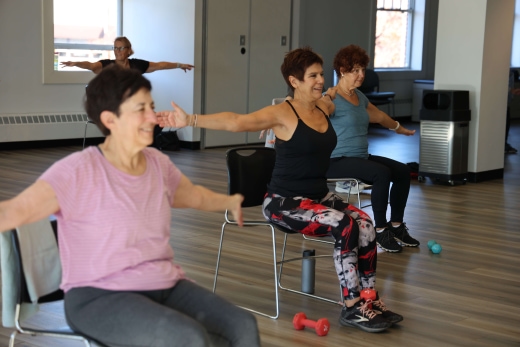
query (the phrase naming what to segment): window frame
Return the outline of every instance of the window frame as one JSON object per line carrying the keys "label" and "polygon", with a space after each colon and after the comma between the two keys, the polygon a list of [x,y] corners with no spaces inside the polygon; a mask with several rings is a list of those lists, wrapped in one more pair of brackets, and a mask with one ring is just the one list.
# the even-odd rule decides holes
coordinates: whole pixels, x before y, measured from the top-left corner
{"label": "window frame", "polygon": [[[374,69],[378,71],[422,71],[423,62],[424,40],[426,19],[425,15],[426,7],[426,0],[410,0],[410,7],[413,8],[410,12],[411,19],[408,21],[407,36],[406,44],[408,53],[404,60],[407,61],[406,66],[398,67],[376,67],[374,64]],[[377,23],[377,12],[380,11],[377,7],[377,0],[374,1],[375,16],[375,20]],[[376,52],[375,48],[376,38],[375,24],[374,26],[374,63]]]}
{"label": "window frame", "polygon": [[[54,71],[54,53],[56,47],[54,43],[54,0],[42,0],[42,74],[43,84],[85,84],[92,79],[92,72],[87,70],[85,71]],[[118,36],[121,36],[122,28],[122,0],[118,0],[118,13],[117,30]],[[87,47],[94,49],[101,47],[105,48],[105,45],[81,45],[81,48]],[[56,44],[62,48],[72,48],[75,44]]]}

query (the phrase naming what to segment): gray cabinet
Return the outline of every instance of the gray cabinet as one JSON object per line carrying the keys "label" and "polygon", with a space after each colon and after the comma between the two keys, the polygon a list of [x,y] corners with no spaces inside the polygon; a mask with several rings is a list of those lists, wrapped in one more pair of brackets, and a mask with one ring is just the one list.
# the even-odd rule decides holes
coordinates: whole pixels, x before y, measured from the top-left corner
{"label": "gray cabinet", "polygon": [[[242,114],[249,113],[271,104],[273,98],[286,96],[287,87],[279,70],[285,54],[290,48],[291,0],[221,0],[217,1],[207,1],[206,17],[207,16],[205,63],[204,114],[226,111],[230,111]],[[204,147],[225,146],[261,142],[258,138],[259,132],[251,133],[232,133],[224,131],[206,130],[202,139]]]}

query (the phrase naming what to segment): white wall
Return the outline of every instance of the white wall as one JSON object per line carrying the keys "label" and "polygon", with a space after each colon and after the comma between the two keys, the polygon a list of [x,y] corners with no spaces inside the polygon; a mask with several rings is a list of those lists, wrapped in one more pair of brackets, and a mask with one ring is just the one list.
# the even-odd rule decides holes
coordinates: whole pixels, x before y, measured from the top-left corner
{"label": "white wall", "polygon": [[85,84],[67,85],[42,85],[42,12],[41,1],[29,0],[1,0],[0,5],[0,60],[2,64],[0,71],[0,114],[53,113],[84,113],[82,105],[82,98],[84,94]]}
{"label": "white wall", "polygon": [[[123,34],[130,39],[135,53],[132,57],[156,62],[165,61],[186,63],[196,65],[195,69],[202,69],[194,63],[195,59],[195,2],[183,0],[123,0]],[[174,101],[188,113],[193,113],[194,97],[194,84],[195,74],[194,70],[186,72],[180,69],[153,72],[144,76],[152,82],[152,94],[157,110],[171,109],[170,101]],[[191,128],[179,129],[179,139],[187,141],[192,141],[193,136]]]}

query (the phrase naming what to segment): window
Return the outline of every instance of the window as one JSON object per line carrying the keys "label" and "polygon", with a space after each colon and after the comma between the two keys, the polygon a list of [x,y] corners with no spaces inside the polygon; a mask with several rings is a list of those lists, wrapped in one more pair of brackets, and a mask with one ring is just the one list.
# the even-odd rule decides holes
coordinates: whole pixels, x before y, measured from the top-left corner
{"label": "window", "polygon": [[65,67],[60,64],[64,61],[96,61],[102,59],[113,59],[114,55],[112,49],[114,39],[121,34],[121,0],[43,0],[43,83],[86,83],[92,78],[92,72],[73,67]]}
{"label": "window", "polygon": [[511,63],[510,63],[512,67],[520,67],[520,10],[520,1],[517,0],[515,3],[515,8],[513,28],[512,46],[511,59]]}
{"label": "window", "polygon": [[374,67],[380,69],[413,69],[420,70],[422,65],[422,53],[424,26],[424,22],[425,0],[377,0],[376,25],[375,50],[374,53]]}
{"label": "window", "polygon": [[81,70],[78,68],[72,68],[64,67],[59,64],[63,61],[81,61],[85,60],[92,61],[102,59],[113,59],[113,55],[112,48],[114,40],[118,35],[118,0],[53,0],[53,12],[54,50],[55,57],[54,62],[54,70],[61,71],[66,71]]}

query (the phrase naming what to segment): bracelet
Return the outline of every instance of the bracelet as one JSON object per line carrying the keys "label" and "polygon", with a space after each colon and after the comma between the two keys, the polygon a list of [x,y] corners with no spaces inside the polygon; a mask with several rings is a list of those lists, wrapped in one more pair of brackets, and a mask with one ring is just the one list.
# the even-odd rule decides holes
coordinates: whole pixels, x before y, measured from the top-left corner
{"label": "bracelet", "polygon": [[181,64],[179,63],[177,63],[177,68],[180,68],[181,66]]}
{"label": "bracelet", "polygon": [[193,126],[194,128],[197,127],[198,114],[195,114],[195,118]]}
{"label": "bracelet", "polygon": [[389,130],[393,131],[397,131],[400,127],[400,123],[397,121],[396,120],[397,126],[396,127],[392,129],[390,127]]}

